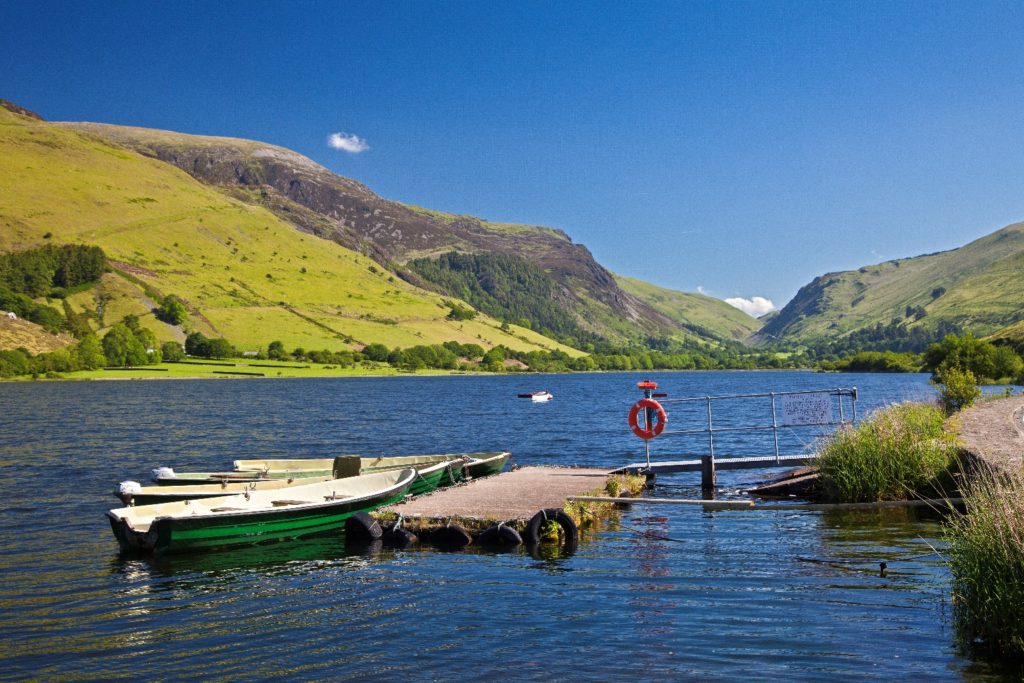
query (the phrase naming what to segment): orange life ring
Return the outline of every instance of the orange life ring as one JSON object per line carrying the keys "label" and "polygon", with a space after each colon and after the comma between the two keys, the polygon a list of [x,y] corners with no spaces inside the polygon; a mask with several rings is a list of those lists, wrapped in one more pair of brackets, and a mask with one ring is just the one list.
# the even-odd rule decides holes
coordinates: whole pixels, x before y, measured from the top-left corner
{"label": "orange life ring", "polygon": [[[643,398],[633,405],[630,411],[628,421],[630,427],[634,434],[642,439],[647,440],[654,438],[662,433],[667,422],[667,414],[663,407],[656,400],[649,398]],[[638,417],[642,409],[651,409],[656,411],[657,421],[651,428],[642,427],[638,421]]]}

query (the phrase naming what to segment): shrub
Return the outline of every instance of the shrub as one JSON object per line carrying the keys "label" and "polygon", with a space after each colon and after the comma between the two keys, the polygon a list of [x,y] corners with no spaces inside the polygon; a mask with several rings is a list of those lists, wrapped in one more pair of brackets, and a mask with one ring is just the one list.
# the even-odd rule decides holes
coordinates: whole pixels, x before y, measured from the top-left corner
{"label": "shrub", "polygon": [[964,646],[978,646],[998,656],[1024,658],[1024,621],[1020,618],[1024,609],[1024,476],[1019,472],[1003,475],[984,470],[975,479],[964,486],[966,513],[956,513],[947,521],[948,555],[953,581],[953,601],[955,625],[958,638]]}
{"label": "shrub", "polygon": [[956,454],[955,437],[943,429],[944,415],[933,405],[906,403],[892,406],[877,412],[855,428],[843,428],[833,435],[822,450],[819,460],[822,495],[827,500],[835,502],[865,502],[906,499],[935,485],[938,478],[950,468]]}
{"label": "shrub", "polygon": [[936,371],[931,381],[940,388],[940,401],[946,414],[951,415],[973,404],[976,399],[980,397],[981,393],[974,374],[969,370],[964,370],[958,367],[950,367]]}
{"label": "shrub", "polygon": [[180,325],[187,319],[187,310],[182,300],[178,297],[174,295],[168,295],[162,299],[159,307],[154,310],[155,316],[160,320],[166,323],[174,325]]}

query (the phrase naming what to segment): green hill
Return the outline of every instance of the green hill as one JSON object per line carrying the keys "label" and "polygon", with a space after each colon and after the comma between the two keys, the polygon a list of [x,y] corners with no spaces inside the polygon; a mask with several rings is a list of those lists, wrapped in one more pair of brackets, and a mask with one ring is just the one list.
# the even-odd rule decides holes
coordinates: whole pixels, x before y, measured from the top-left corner
{"label": "green hill", "polygon": [[159,339],[179,338],[182,332],[149,316],[154,296],[174,294],[184,299],[192,313],[188,325],[207,334],[226,337],[245,350],[279,339],[289,348],[357,348],[372,341],[400,347],[451,340],[524,349],[557,348],[557,344],[529,330],[512,327],[509,333],[499,330],[500,322],[481,314],[472,320],[448,320],[449,309],[440,297],[390,275],[381,264],[334,241],[300,231],[254,199],[243,195],[231,196],[158,159],[150,158],[85,132],[64,127],[0,106],[0,251],[24,250],[49,243],[82,243],[102,247],[117,270],[94,289],[71,296],[72,307],[104,310],[104,324],[113,324],[125,311],[143,315],[143,324],[157,331]]}
{"label": "green hill", "polygon": [[[571,328],[616,341],[638,340],[650,335],[671,336],[680,334],[678,325],[645,302],[620,288],[612,274],[595,261],[584,245],[576,244],[563,232],[554,228],[489,221],[407,205],[378,196],[361,183],[337,175],[293,151],[260,142],[91,123],[64,123],[65,127],[176,166],[200,181],[248,203],[258,204],[303,231],[329,239],[374,259],[413,284],[452,294],[442,286],[421,276],[432,269],[421,261],[418,270],[405,267],[411,260],[434,259],[438,268],[445,268],[439,261],[452,251],[467,255],[490,254],[525,259],[549,275],[556,286],[551,289],[550,300]],[[495,299],[503,308],[492,308],[493,314],[515,319],[515,304]]]}
{"label": "green hill", "polygon": [[650,305],[664,315],[699,336],[738,341],[745,340],[760,328],[760,321],[718,299],[698,293],[687,293],[660,287],[637,279],[616,275],[616,280],[621,288]]}
{"label": "green hill", "polygon": [[868,343],[878,335],[893,337],[919,335],[921,339],[933,338],[949,331],[970,331],[978,335],[989,334],[1024,318],[1024,222],[1011,225],[955,250],[886,262],[850,271],[831,273],[819,277],[801,289],[791,302],[768,321],[757,336],[763,339],[773,337],[792,342],[809,342],[858,337]]}

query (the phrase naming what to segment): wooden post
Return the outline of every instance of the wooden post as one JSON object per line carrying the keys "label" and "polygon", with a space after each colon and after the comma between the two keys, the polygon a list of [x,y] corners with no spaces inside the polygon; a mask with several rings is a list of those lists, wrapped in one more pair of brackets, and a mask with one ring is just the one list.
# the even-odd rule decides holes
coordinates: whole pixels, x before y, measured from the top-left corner
{"label": "wooden post", "polygon": [[703,491],[714,490],[716,486],[716,474],[714,456],[706,455],[701,457],[701,487]]}

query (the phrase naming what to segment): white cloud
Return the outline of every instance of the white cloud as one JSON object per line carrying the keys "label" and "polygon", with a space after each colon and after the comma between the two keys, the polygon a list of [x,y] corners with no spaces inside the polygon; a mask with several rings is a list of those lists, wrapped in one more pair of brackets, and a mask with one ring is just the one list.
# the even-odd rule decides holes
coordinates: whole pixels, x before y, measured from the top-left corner
{"label": "white cloud", "polygon": [[361,153],[369,149],[368,143],[363,139],[353,134],[348,134],[340,132],[335,132],[328,136],[328,145],[333,148],[353,154]]}
{"label": "white cloud", "polygon": [[698,293],[707,295],[707,293],[704,287],[698,284],[697,289]]}
{"label": "white cloud", "polygon": [[769,299],[759,296],[755,296],[750,299],[739,297],[725,299],[726,303],[744,312],[753,317],[760,317],[772,311],[776,310],[776,305]]}

